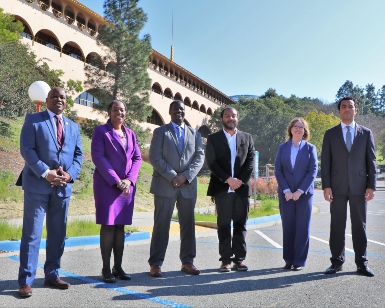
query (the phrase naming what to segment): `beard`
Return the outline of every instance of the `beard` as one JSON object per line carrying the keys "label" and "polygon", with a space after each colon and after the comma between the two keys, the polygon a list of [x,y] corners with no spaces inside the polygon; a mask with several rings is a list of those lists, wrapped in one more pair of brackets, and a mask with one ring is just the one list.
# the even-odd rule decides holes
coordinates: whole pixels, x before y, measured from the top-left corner
{"label": "beard", "polygon": [[234,130],[237,126],[238,123],[236,123],[238,122],[232,123],[227,124],[226,122],[222,121],[224,128],[230,130]]}

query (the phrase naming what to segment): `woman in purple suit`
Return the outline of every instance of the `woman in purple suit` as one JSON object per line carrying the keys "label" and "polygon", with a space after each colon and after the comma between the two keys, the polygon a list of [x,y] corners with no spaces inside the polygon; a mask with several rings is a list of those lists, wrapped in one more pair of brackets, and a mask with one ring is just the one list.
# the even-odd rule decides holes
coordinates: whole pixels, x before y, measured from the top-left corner
{"label": "woman in purple suit", "polygon": [[310,134],[307,122],[301,118],[294,118],[290,123],[287,129],[287,141],[279,146],[275,162],[275,174],[278,184],[279,207],[282,221],[283,235],[283,258],[286,263],[284,269],[300,270],[305,266],[309,248],[310,228],[310,224],[312,209],[312,203],[314,191],[314,182],[317,172],[317,154],[315,146],[307,142],[309,140]]}
{"label": "woman in purple suit", "polygon": [[[130,225],[132,221],[136,182],[141,164],[142,160],[135,133],[124,125],[126,114],[126,109],[125,104],[121,101],[115,100],[108,105],[108,113],[109,119],[107,124],[96,127],[93,134],[91,146],[91,152],[92,160],[96,168],[93,176],[94,180],[93,186],[96,211],[96,223],[101,225],[100,234],[100,246],[103,263],[102,274],[104,282],[115,282],[115,277],[125,280],[129,280],[132,278],[122,270],[122,260],[125,240],[124,225]],[[112,249],[114,252],[114,265],[111,272],[110,262]]]}

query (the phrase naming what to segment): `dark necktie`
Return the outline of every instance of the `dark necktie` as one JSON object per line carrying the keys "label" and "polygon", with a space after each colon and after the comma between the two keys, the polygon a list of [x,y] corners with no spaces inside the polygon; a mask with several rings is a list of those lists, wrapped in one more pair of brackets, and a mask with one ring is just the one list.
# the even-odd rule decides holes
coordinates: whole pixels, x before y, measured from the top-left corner
{"label": "dark necktie", "polygon": [[59,116],[57,115],[55,115],[57,122],[56,120],[57,134],[57,140],[59,148],[62,148],[63,136],[63,130],[62,123]]}
{"label": "dark necktie", "polygon": [[351,128],[350,126],[346,126],[347,131],[346,136],[346,145],[349,152],[350,152],[352,145],[352,138],[350,128]]}

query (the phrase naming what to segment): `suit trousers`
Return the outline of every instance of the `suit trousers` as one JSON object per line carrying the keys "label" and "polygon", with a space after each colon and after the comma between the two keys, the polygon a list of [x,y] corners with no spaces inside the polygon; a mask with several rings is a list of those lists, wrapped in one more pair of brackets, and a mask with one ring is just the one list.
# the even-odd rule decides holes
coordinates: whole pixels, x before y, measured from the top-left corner
{"label": "suit trousers", "polygon": [[366,218],[367,206],[364,195],[354,195],[350,193],[346,195],[341,195],[333,194],[333,200],[330,205],[331,222],[329,243],[332,256],[331,259],[332,264],[341,264],[345,262],[345,234],[347,214],[347,203],[349,202],[353,246],[355,254],[355,263],[359,266],[367,265],[368,262],[366,258],[367,254]]}
{"label": "suit trousers", "polygon": [[194,210],[196,202],[196,198],[184,198],[179,188],[177,194],[170,198],[154,195],[154,203],[155,207],[154,216],[154,226],[152,234],[150,250],[150,257],[148,261],[150,265],[156,265],[161,266],[164,260],[169,240],[170,225],[173,212],[176,203],[180,228],[180,237],[181,243],[179,256],[182,263],[192,263],[196,255],[195,221],[194,214]]}
{"label": "suit trousers", "polygon": [[279,205],[282,222],[283,236],[283,258],[288,265],[305,266],[308,254],[310,233],[310,228],[313,194],[302,194],[297,201],[290,200],[286,201],[283,193],[280,193],[279,198],[280,203]]}
{"label": "suit trousers", "polygon": [[[246,223],[248,218],[249,204],[249,196],[240,196],[235,193],[221,193],[214,197],[217,213],[217,219],[219,246],[219,253],[222,258],[218,259],[224,263],[229,264],[232,260],[235,262],[245,260],[247,250],[246,245]],[[231,238],[231,221],[233,221],[233,235]]]}
{"label": "suit trousers", "polygon": [[60,260],[64,250],[66,231],[67,214],[69,203],[69,197],[59,197],[57,194],[57,188],[54,187],[51,194],[48,195],[33,193],[29,191],[24,191],[24,208],[23,227],[20,248],[20,263],[18,281],[19,285],[32,285],[35,278],[38,260],[44,217],[46,213],[46,228],[47,232],[46,247],[46,260],[44,266],[45,279],[52,280],[59,278]]}

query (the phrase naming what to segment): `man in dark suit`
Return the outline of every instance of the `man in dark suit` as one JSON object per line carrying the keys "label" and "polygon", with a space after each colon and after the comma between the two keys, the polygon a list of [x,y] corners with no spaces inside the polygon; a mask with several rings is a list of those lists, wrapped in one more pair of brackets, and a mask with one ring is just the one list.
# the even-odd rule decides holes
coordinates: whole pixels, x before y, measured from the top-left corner
{"label": "man in dark suit", "polygon": [[19,286],[19,296],[28,297],[32,295],[31,285],[35,279],[44,217],[46,213],[47,240],[46,245],[46,261],[44,267],[45,278],[44,285],[60,289],[68,289],[69,284],[59,279],[60,260],[63,253],[65,241],[67,212],[72,188],[72,184],[80,172],[83,155],[81,145],[80,130],[78,125],[62,115],[66,105],[66,95],[64,90],[60,88],[53,88],[48,94],[46,101],[47,111],[27,115],[20,135],[20,148],[21,154],[25,161],[25,165],[22,174],[22,188],[24,192],[24,207],[23,228],[20,249],[20,264],[18,280]]}
{"label": "man in dark suit", "polygon": [[181,243],[180,252],[180,259],[182,263],[181,271],[193,275],[197,275],[201,272],[194,266],[193,261],[196,255],[196,245],[194,211],[197,195],[197,181],[196,177],[204,162],[204,150],[200,133],[184,124],[185,109],[182,101],[174,101],[170,104],[169,111],[171,122],[154,130],[149,152],[149,160],[153,167],[153,176],[150,191],[154,196],[154,225],[151,242],[149,263],[151,277],[161,277],[161,267],[163,263],[169,239],[170,223],[175,204],[178,210]]}
{"label": "man in dark suit", "polygon": [[366,276],[375,276],[367,265],[367,249],[366,222],[367,202],[373,199],[376,187],[376,173],[375,169],[376,163],[375,147],[372,133],[369,129],[359,125],[354,120],[357,110],[357,101],[352,97],[344,97],[338,103],[338,108],[341,120],[341,124],[330,129],[325,132],[322,148],[321,163],[322,186],[324,191],[324,197],[326,201],[330,202],[331,224],[329,244],[331,251],[331,265],[324,274],[332,274],[342,270],[342,266],[345,261],[345,233],[347,214],[347,203],[349,202],[351,221],[353,245],[355,253],[355,262],[357,266],[357,272]]}
{"label": "man in dark suit", "polygon": [[[244,262],[246,255],[246,223],[248,218],[249,202],[249,197],[251,194],[250,178],[253,170],[254,154],[254,147],[252,137],[250,134],[237,130],[238,118],[238,113],[233,107],[227,107],[221,111],[221,118],[223,125],[223,130],[208,136],[206,151],[206,161],[211,173],[207,195],[213,197],[216,205],[220,261],[222,261],[220,268],[221,272],[231,272],[231,260],[235,263],[233,269],[240,271],[247,271],[248,269]],[[231,220],[233,220],[233,236],[231,239]]]}

